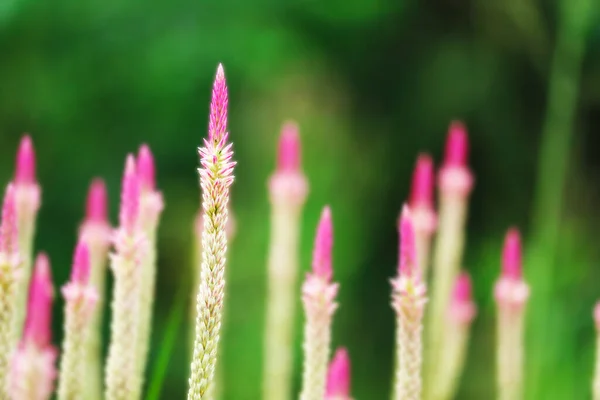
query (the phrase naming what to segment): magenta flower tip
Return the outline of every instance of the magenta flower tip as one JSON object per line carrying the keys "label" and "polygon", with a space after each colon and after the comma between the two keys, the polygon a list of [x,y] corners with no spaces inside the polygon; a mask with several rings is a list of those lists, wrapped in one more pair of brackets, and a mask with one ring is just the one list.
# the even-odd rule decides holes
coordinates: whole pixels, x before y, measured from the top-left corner
{"label": "magenta flower tip", "polygon": [[430,154],[420,154],[417,159],[413,177],[410,200],[410,204],[411,208],[422,207],[431,210],[434,208],[433,203],[435,179],[434,175],[434,164]]}
{"label": "magenta flower tip", "polygon": [[520,233],[517,228],[511,228],[506,234],[502,256],[502,276],[512,280],[520,280],[522,276],[522,249]]}
{"label": "magenta flower tip", "polygon": [[450,125],[449,129],[444,162],[444,166],[449,167],[467,167],[468,149],[468,137],[466,128],[462,122],[457,121],[453,121]]}
{"label": "magenta flower tip", "polygon": [[155,165],[154,158],[148,145],[144,144],[140,148],[138,154],[137,165],[137,169],[142,187],[147,190],[151,191],[155,189]]}
{"label": "magenta flower tip", "polygon": [[88,282],[90,273],[90,258],[89,249],[87,245],[84,241],[79,241],[74,252],[73,265],[71,273],[71,281],[85,286]]}
{"label": "magenta flower tip", "polygon": [[468,303],[472,301],[472,285],[470,275],[466,272],[462,271],[459,275],[456,280],[453,293],[453,298],[456,303]]}
{"label": "magenta flower tip", "polygon": [[215,143],[218,143],[225,140],[226,138],[228,95],[224,71],[222,64],[219,64],[217,70],[213,87],[212,97],[210,109],[209,128],[209,140]]}
{"label": "magenta flower tip", "polygon": [[593,313],[594,320],[596,325],[597,329],[600,330],[600,301],[598,301],[595,305]]}
{"label": "magenta flower tip", "polygon": [[297,124],[293,122],[286,122],[283,127],[279,142],[277,169],[280,172],[297,172],[300,167],[301,150]]}
{"label": "magenta flower tip", "polygon": [[27,307],[27,312],[24,331],[24,336],[27,341],[31,341],[41,347],[45,347],[51,344],[51,318],[53,291],[51,272],[49,260],[46,254],[42,253],[37,256],[35,263],[34,271],[30,285]]}
{"label": "magenta flower tip", "polygon": [[132,232],[135,227],[138,215],[140,198],[140,181],[136,171],[136,166],[134,157],[130,154],[127,158],[126,163],[122,186],[120,215],[119,215],[121,227],[130,232]]}
{"label": "magenta flower tip", "polygon": [[0,252],[7,254],[15,254],[18,250],[18,234],[17,227],[16,206],[15,191],[13,183],[9,183],[6,189],[2,209],[2,222],[0,228]]}
{"label": "magenta flower tip", "polygon": [[323,209],[317,229],[313,257],[313,273],[327,281],[331,280],[332,274],[332,256],[333,234],[333,228],[330,208],[327,206]]}
{"label": "magenta flower tip", "polygon": [[95,178],[90,185],[87,198],[86,207],[86,219],[93,222],[104,223],[108,220],[107,194],[106,187],[104,180],[100,178]]}
{"label": "magenta flower tip", "polygon": [[403,207],[400,219],[399,234],[400,238],[399,249],[400,254],[399,261],[399,275],[412,276],[418,272],[416,256],[416,244],[414,227],[409,207],[405,204]]}
{"label": "magenta flower tip", "polygon": [[21,140],[17,153],[15,174],[15,178],[14,180],[15,184],[31,184],[35,183],[35,154],[32,141],[30,135],[25,135]]}
{"label": "magenta flower tip", "polygon": [[343,398],[350,396],[350,384],[351,378],[350,361],[348,353],[345,348],[338,348],[329,366],[328,370],[326,386],[326,397],[338,398],[336,396]]}

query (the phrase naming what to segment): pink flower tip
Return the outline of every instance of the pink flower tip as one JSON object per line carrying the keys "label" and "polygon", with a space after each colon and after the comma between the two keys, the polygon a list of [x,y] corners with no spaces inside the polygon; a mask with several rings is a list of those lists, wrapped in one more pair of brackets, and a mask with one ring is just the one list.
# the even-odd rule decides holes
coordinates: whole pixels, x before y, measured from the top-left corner
{"label": "pink flower tip", "polygon": [[28,296],[27,313],[24,331],[24,336],[25,340],[35,343],[38,347],[43,348],[51,344],[51,314],[52,308],[53,290],[50,265],[49,260],[46,254],[40,253],[36,259]]}
{"label": "pink flower tip", "polygon": [[121,227],[130,233],[134,230],[138,217],[140,198],[140,180],[136,170],[136,164],[133,155],[129,154],[127,157],[125,169],[122,186],[121,201],[121,205],[119,217]]}
{"label": "pink flower tip", "polygon": [[137,169],[140,181],[143,189],[151,191],[155,189],[155,165],[154,158],[150,149],[148,145],[144,144],[140,147],[138,154],[137,165]]}
{"label": "pink flower tip", "polygon": [[0,228],[0,252],[11,255],[17,253],[18,249],[18,234],[17,227],[16,204],[14,184],[9,183],[6,189],[2,209],[2,222]]}
{"label": "pink flower tip", "polygon": [[410,204],[412,208],[420,207],[431,210],[435,207],[433,205],[434,187],[435,183],[434,164],[430,154],[420,154],[417,159],[413,177],[410,200]]}
{"label": "pink flower tip", "polygon": [[466,128],[462,122],[457,121],[453,121],[450,125],[447,139],[444,163],[444,167],[467,167],[468,149],[468,137]]}
{"label": "pink flower tip", "polygon": [[100,178],[95,178],[90,185],[86,203],[86,220],[88,221],[100,223],[106,223],[108,220],[107,192],[104,180]]}
{"label": "pink flower tip", "polygon": [[593,312],[594,321],[595,321],[596,328],[600,331],[600,301],[598,301],[595,305]]}
{"label": "pink flower tip", "polygon": [[222,64],[218,64],[217,70],[214,82],[210,109],[209,126],[209,140],[215,143],[221,143],[226,137],[228,96],[224,70]]}
{"label": "pink flower tip", "polygon": [[90,271],[90,258],[89,249],[86,243],[82,241],[79,241],[75,249],[73,260],[73,265],[71,273],[71,282],[77,283],[83,285],[87,285],[89,279]]}
{"label": "pink flower tip", "polygon": [[332,277],[332,256],[333,234],[333,228],[330,208],[327,205],[323,210],[321,215],[316,234],[312,268],[314,274],[322,278],[327,281],[330,281]]}
{"label": "pink flower tip", "polygon": [[399,234],[400,238],[399,249],[400,254],[399,261],[399,276],[414,276],[418,271],[416,255],[416,249],[415,232],[410,210],[406,203],[403,207],[399,224]]}
{"label": "pink flower tip", "polygon": [[280,172],[297,172],[300,167],[301,150],[297,124],[293,122],[286,122],[283,127],[279,142],[278,151],[277,170]]}
{"label": "pink flower tip", "polygon": [[350,396],[350,384],[351,378],[350,361],[348,353],[345,348],[338,348],[329,366],[327,375],[326,390],[326,398],[330,397],[333,398],[345,398]]}
{"label": "pink flower tip", "polygon": [[15,184],[31,184],[35,183],[35,154],[32,140],[29,135],[25,135],[21,140],[17,153],[15,174],[15,178],[14,180]]}
{"label": "pink flower tip", "polygon": [[466,272],[461,272],[458,276],[455,282],[453,294],[453,300],[458,303],[467,303],[472,301],[472,285],[470,275]]}
{"label": "pink flower tip", "polygon": [[520,280],[522,277],[522,249],[520,233],[517,228],[511,228],[506,234],[502,256],[502,277],[513,280]]}

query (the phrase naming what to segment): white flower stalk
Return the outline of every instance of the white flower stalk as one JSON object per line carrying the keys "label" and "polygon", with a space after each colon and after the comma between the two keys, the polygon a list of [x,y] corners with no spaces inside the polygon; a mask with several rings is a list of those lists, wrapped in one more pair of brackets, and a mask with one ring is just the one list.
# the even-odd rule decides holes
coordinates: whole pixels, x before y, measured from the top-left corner
{"label": "white flower stalk", "polygon": [[447,319],[444,332],[444,345],[439,363],[436,366],[436,373],[435,378],[431,383],[430,391],[434,400],[449,400],[454,398],[460,379],[466,355],[471,323],[476,313],[476,307],[472,300],[471,289],[471,281],[469,276],[465,271],[457,277],[451,303],[448,310]]}
{"label": "white flower stalk", "polygon": [[135,398],[141,397],[141,393],[147,361],[150,341],[151,337],[152,311],[154,301],[155,285],[157,269],[156,261],[157,251],[156,239],[160,215],[164,207],[162,193],[156,190],[155,168],[153,156],[148,146],[142,145],[138,153],[137,168],[141,186],[140,209],[139,213],[140,224],[148,240],[147,252],[141,262],[141,283],[139,303],[139,314],[138,339],[136,344],[137,372],[136,381],[138,385]]}
{"label": "white flower stalk", "polygon": [[450,127],[448,137],[444,163],[439,174],[439,215],[437,235],[433,261],[431,302],[428,312],[428,332],[427,365],[428,380],[433,373],[434,366],[439,362],[437,358],[445,344],[443,332],[446,312],[451,298],[452,286],[460,270],[464,248],[465,226],[466,222],[469,196],[473,186],[473,177],[467,165],[468,141],[466,129],[460,122],[453,122]]}
{"label": "white flower stalk", "polygon": [[422,389],[422,345],[423,317],[424,307],[427,301],[425,284],[422,282],[420,269],[416,255],[415,233],[409,209],[405,204],[403,208],[399,224],[399,233],[400,239],[398,276],[392,280],[392,306],[396,313],[396,365],[393,400],[420,400]]}
{"label": "white flower stalk", "polygon": [[235,164],[232,160],[232,144],[228,142],[227,121],[227,90],[223,68],[219,65],[214,83],[210,114],[208,139],[204,139],[204,147],[200,148],[201,168],[199,169],[202,192],[203,222],[201,279],[197,299],[196,331],[189,383],[188,400],[207,399],[208,391],[213,382],[220,334],[224,296],[227,237],[226,232],[228,213],[229,190],[234,180],[233,171]]}
{"label": "white flower stalk", "polygon": [[529,296],[529,287],[522,278],[521,243],[519,233],[516,229],[511,229],[506,236],[503,255],[502,273],[495,286],[494,294],[497,305],[497,374],[498,400],[519,400],[523,398],[524,339],[524,323],[525,305]]}
{"label": "white flower stalk", "polygon": [[594,309],[593,316],[596,328],[596,352],[594,374],[592,385],[593,400],[600,400],[600,301],[596,303]]}
{"label": "white flower stalk", "polygon": [[277,170],[268,183],[271,203],[271,238],[268,262],[268,297],[264,349],[263,400],[287,400],[291,394],[293,343],[293,332],[296,306],[295,297],[299,260],[299,239],[301,215],[308,191],[307,181],[300,168],[300,145],[297,126],[292,123],[285,123],[279,143]]}
{"label": "white flower stalk", "polygon": [[90,255],[90,282],[98,291],[98,303],[94,308],[91,320],[86,346],[85,367],[86,375],[85,400],[101,400],[103,391],[102,363],[103,364],[101,331],[102,331],[103,312],[105,300],[105,284],[107,257],[110,243],[111,228],[108,221],[107,195],[104,181],[96,178],[91,184],[88,194],[86,208],[86,217],[80,228],[80,239],[87,244]]}
{"label": "white flower stalk", "polygon": [[37,258],[28,296],[27,313],[23,337],[16,351],[12,361],[9,381],[10,399],[15,400],[46,400],[50,398],[54,390],[54,384],[57,374],[55,363],[58,353],[56,349],[51,343],[51,325],[53,290],[49,260],[45,254],[40,254]]}
{"label": "white flower stalk", "polygon": [[70,282],[63,287],[62,292],[65,299],[65,335],[63,340],[58,389],[58,400],[77,400],[85,398],[87,379],[85,367],[87,344],[94,309],[97,304],[98,292],[90,283],[90,256],[87,244],[81,242],[76,246]]}
{"label": "white flower stalk", "polygon": [[139,223],[140,195],[140,181],[136,171],[134,156],[128,155],[126,164],[121,197],[120,225],[114,235],[115,253],[111,254],[111,268],[115,277],[112,304],[111,335],[106,370],[106,385],[105,400],[137,400],[139,383],[137,373],[136,350],[135,345],[138,341],[139,323],[139,304],[141,285],[141,261],[146,257],[147,247],[147,238]]}
{"label": "white flower stalk", "polygon": [[316,235],[313,257],[312,272],[308,273],[302,288],[302,300],[306,319],[304,327],[304,340],[303,347],[304,355],[303,378],[300,400],[323,400],[326,392],[326,382],[328,363],[331,351],[330,347],[332,318],[337,306],[335,299],[338,289],[338,284],[332,282],[332,257],[333,229],[330,209],[326,206],[321,216]]}
{"label": "white flower stalk", "polygon": [[17,221],[14,186],[10,183],[5,192],[2,210],[2,220],[0,228],[0,399],[9,399],[8,375],[14,350],[13,330],[14,320],[18,298],[18,290],[22,273],[21,261],[18,244]]}
{"label": "white flower stalk", "polygon": [[16,344],[21,335],[25,318],[27,295],[32,266],[32,253],[36,219],[40,204],[41,191],[35,176],[35,154],[31,138],[27,135],[22,138],[17,154],[14,183],[18,237],[22,269],[20,281],[16,289],[18,298],[12,324],[13,338],[13,344]]}

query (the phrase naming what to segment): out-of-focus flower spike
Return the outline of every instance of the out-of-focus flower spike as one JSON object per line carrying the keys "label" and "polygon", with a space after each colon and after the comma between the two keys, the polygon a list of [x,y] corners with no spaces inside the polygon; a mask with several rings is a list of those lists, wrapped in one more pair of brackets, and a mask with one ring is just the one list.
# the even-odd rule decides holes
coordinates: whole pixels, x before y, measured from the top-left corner
{"label": "out-of-focus flower spike", "polygon": [[0,230],[0,252],[9,255],[13,255],[18,253],[18,234],[16,210],[15,189],[13,184],[9,183],[6,189],[2,209],[2,222]]}
{"label": "out-of-focus flower spike", "polygon": [[97,178],[92,181],[89,189],[86,204],[86,221],[92,221],[98,223],[107,223],[108,219],[108,205],[106,186],[104,180]]}
{"label": "out-of-focus flower spike", "polygon": [[344,348],[338,348],[335,353],[333,359],[329,365],[327,379],[325,400],[350,400],[350,388],[351,376],[350,359],[347,350]]}
{"label": "out-of-focus flower spike", "polygon": [[312,265],[313,273],[326,281],[330,281],[332,276],[332,256],[333,234],[333,227],[330,208],[328,206],[323,209],[317,229],[313,257],[313,263]]}
{"label": "out-of-focus flower spike", "polygon": [[49,259],[45,253],[41,253],[36,257],[34,272],[30,286],[24,332],[24,341],[34,343],[40,348],[44,348],[50,345],[51,341],[51,308],[53,297],[53,287]]}
{"label": "out-of-focus flower spike", "polygon": [[408,206],[404,204],[402,211],[400,222],[399,233],[400,243],[399,248],[400,252],[398,272],[400,276],[415,277],[420,274],[418,265],[418,261],[416,258],[416,249],[415,232],[410,211]]}
{"label": "out-of-focus flower spike", "polygon": [[120,226],[130,233],[134,231],[139,212],[140,200],[140,180],[136,170],[135,158],[130,153],[127,157],[124,175],[123,178],[121,200],[121,207],[119,216]]}
{"label": "out-of-focus flower spike", "polygon": [[214,82],[210,109],[209,126],[209,140],[214,143],[225,142],[227,139],[226,135],[227,123],[228,94],[224,71],[222,64],[219,64],[217,70]]}
{"label": "out-of-focus flower spike", "polygon": [[446,147],[444,162],[444,167],[467,167],[468,151],[468,140],[466,128],[462,122],[458,121],[453,121],[450,125]]}
{"label": "out-of-focus flower spike", "polygon": [[282,128],[282,133],[279,140],[277,159],[277,170],[280,172],[295,172],[299,170],[300,166],[301,155],[300,142],[298,132],[298,127],[295,122],[287,121]]}
{"label": "out-of-focus flower spike", "polygon": [[30,135],[25,135],[21,140],[18,150],[16,160],[15,176],[14,180],[16,184],[35,184],[35,154],[32,141]]}
{"label": "out-of-focus flower spike", "polygon": [[73,267],[71,273],[71,281],[84,285],[88,283],[90,274],[90,256],[89,249],[87,244],[83,242],[79,242],[75,250],[73,263]]}
{"label": "out-of-focus flower spike", "polygon": [[422,208],[433,210],[434,206],[434,186],[435,182],[434,173],[434,164],[430,155],[423,153],[418,156],[414,170],[411,190],[410,203],[411,209]]}
{"label": "out-of-focus flower spike", "polygon": [[137,169],[143,190],[154,191],[156,184],[155,171],[155,167],[154,158],[148,145],[144,144],[140,148],[138,153],[137,164]]}
{"label": "out-of-focus flower spike", "polygon": [[502,274],[504,278],[518,280],[522,278],[522,259],[521,240],[519,231],[515,228],[511,228],[506,235],[502,256]]}

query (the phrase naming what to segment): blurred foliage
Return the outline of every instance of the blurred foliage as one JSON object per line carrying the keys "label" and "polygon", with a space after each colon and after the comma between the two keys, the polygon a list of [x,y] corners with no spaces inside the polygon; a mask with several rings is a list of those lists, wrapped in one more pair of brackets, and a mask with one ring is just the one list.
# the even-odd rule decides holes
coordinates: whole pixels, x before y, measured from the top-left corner
{"label": "blurred foliage", "polygon": [[[529,398],[560,399],[584,398],[589,395],[594,329],[591,319],[592,302],[600,295],[597,244],[600,191],[600,135],[600,22],[597,9],[582,9],[582,0],[435,0],[231,1],[209,2],[182,0],[54,0],[50,1],[8,0],[0,1],[0,179],[9,180],[17,141],[23,131],[32,132],[39,157],[39,179],[44,189],[36,247],[50,252],[57,285],[66,281],[78,223],[82,216],[86,185],[95,174],[106,178],[111,192],[111,216],[116,216],[120,175],[126,153],[147,141],[154,151],[158,166],[158,181],[167,202],[160,231],[160,262],[151,364],[158,359],[176,294],[190,273],[193,217],[199,204],[196,149],[206,132],[210,87],[216,64],[223,61],[230,88],[230,125],[238,163],[232,206],[239,226],[231,253],[224,341],[225,399],[259,399],[269,207],[264,183],[274,167],[275,141],[283,119],[297,118],[302,130],[305,168],[311,187],[302,233],[302,265],[309,267],[314,228],[322,205],[332,204],[335,227],[335,275],[342,285],[333,342],[348,346],[353,361],[354,393],[357,399],[387,399],[392,362],[393,318],[389,302],[389,277],[393,275],[397,248],[395,219],[406,194],[416,153],[430,150],[439,161],[449,120],[463,118],[471,129],[473,168],[478,178],[470,212],[466,266],[474,276],[476,297],[480,308],[459,399],[491,398],[494,388],[494,307],[490,290],[497,275],[503,232],[513,223],[536,235],[545,228],[531,219],[538,174],[545,175],[549,193],[565,198],[553,215],[538,215],[555,223],[559,233],[553,244],[532,243],[531,253],[552,255],[549,261],[531,265],[532,305],[541,304],[547,320],[532,319],[527,343],[539,343],[549,367],[540,371],[533,362],[528,374],[544,384]],[[567,120],[555,129],[573,131],[567,146],[560,147],[557,161],[565,160],[565,187],[551,177],[562,174],[560,161],[538,170],[538,153],[553,112],[546,114],[553,64],[573,62],[565,78],[574,91]],[[187,322],[179,331],[160,398],[182,398],[188,386]],[[556,62],[555,50],[561,36],[568,43],[583,39],[580,59],[565,51]],[[576,25],[580,39],[567,35],[561,15],[570,11],[569,22]],[[301,316],[298,312],[296,384],[299,388]],[[56,302],[56,342],[61,342],[62,302]],[[536,298],[536,285],[550,276],[542,304]]]}

